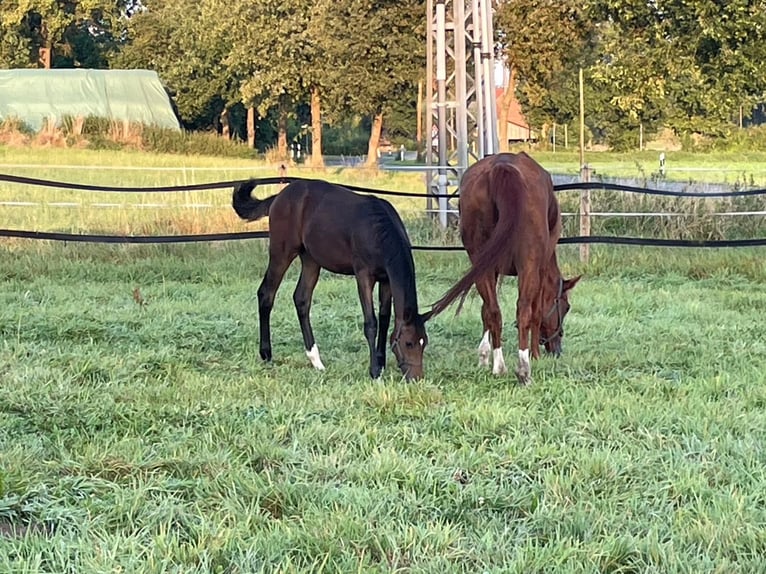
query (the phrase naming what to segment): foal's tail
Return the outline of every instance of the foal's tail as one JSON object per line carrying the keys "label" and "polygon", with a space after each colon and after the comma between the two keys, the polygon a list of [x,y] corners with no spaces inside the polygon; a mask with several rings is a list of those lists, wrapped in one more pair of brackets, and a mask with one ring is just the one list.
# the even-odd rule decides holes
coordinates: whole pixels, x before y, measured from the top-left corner
{"label": "foal's tail", "polygon": [[272,203],[278,194],[270,196],[265,199],[261,200],[252,197],[251,193],[256,186],[256,181],[252,179],[237,185],[234,189],[232,199],[232,207],[241,219],[252,221],[259,219],[268,215]]}
{"label": "foal's tail", "polygon": [[432,306],[431,315],[436,315],[442,312],[453,303],[456,299],[461,298],[456,314],[459,313],[466,297],[477,280],[489,273],[500,272],[501,265],[507,262],[509,237],[516,223],[518,209],[516,205],[516,199],[523,194],[511,193],[511,190],[527,185],[525,180],[516,168],[501,164],[494,167],[489,176],[488,186],[490,199],[494,204],[498,214],[498,220],[488,240],[476,254],[473,258],[472,266],[467,273]]}

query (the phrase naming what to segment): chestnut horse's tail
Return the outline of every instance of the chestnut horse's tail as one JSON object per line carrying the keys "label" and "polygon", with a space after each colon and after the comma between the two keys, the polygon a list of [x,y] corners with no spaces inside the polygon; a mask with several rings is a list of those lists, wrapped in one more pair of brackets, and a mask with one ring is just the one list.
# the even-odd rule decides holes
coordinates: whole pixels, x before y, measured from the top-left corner
{"label": "chestnut horse's tail", "polygon": [[498,213],[498,219],[490,237],[473,258],[472,266],[464,276],[432,306],[431,314],[436,315],[442,312],[457,299],[461,299],[456,314],[460,312],[464,301],[477,279],[493,271],[500,272],[501,265],[507,263],[510,238],[517,221],[518,214],[517,199],[521,194],[510,191],[527,185],[523,177],[517,169],[507,165],[495,165],[489,175],[489,195]]}
{"label": "chestnut horse's tail", "polygon": [[261,200],[252,197],[251,193],[256,186],[256,181],[251,179],[235,187],[233,192],[232,201],[233,208],[240,218],[250,221],[254,221],[268,215],[272,203],[278,195],[273,195],[265,199]]}

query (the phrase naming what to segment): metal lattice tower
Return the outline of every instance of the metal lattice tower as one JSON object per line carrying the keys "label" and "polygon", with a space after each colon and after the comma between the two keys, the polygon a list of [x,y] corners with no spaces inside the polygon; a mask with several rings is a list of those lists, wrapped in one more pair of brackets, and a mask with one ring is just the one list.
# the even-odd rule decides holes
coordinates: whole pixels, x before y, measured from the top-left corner
{"label": "metal lattice tower", "polygon": [[469,156],[479,159],[498,151],[496,102],[494,74],[495,65],[491,1],[487,0],[427,0],[427,29],[426,136],[426,158],[427,212],[438,215],[441,226],[447,226],[449,212],[455,209],[447,198],[437,198],[432,195],[458,195],[460,178],[469,164]]}

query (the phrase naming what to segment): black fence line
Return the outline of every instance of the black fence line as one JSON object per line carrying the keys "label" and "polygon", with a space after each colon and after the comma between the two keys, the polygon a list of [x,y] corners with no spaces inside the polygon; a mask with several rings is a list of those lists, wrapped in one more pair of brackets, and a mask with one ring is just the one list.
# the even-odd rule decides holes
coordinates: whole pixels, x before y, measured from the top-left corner
{"label": "black fence line", "polygon": [[[219,189],[236,186],[250,179],[245,179],[197,184],[151,187],[129,187],[107,186],[61,182],[4,174],[0,174],[0,181],[30,185],[97,192],[117,192],[140,193],[196,191]],[[682,192],[644,188],[604,182],[577,182],[573,183],[554,185],[554,190],[558,192],[584,189],[624,191],[633,193],[679,197],[701,197],[716,198],[766,195],[766,188],[728,192]],[[429,194],[376,189],[350,185],[342,185],[348,189],[385,196],[392,196],[422,198],[455,198],[457,194]],[[311,181],[313,178],[287,177],[251,178],[257,185],[285,184],[295,181]]]}
{"label": "black fence line", "polygon": [[[124,236],[89,234],[70,234],[66,233],[0,229],[0,237],[70,242],[84,242],[114,244],[152,244],[205,242],[269,238],[268,231],[261,231],[189,235],[153,236]],[[673,247],[703,247],[708,248],[758,246],[766,246],[766,238],[735,240],[685,240],[608,236],[576,236],[560,238],[559,244],[604,244]],[[209,190],[236,186],[248,179],[175,186],[166,186],[149,188],[133,187],[102,186],[79,184],[0,174],[0,181],[30,185],[101,192],[168,192]],[[681,197],[727,197],[750,196],[766,194],[766,189],[760,189],[730,192],[677,192],[606,183],[582,182],[553,186],[556,191],[591,189],[611,190]],[[376,194],[426,198],[455,197],[449,194],[428,194],[383,190],[347,185],[348,189]],[[310,179],[297,177],[272,177],[268,178],[253,178],[257,185],[281,184]],[[435,251],[463,251],[463,246],[426,246],[414,245],[412,250]]]}
{"label": "black fence line", "polygon": [[554,185],[554,191],[560,191],[583,190],[610,190],[655,195],[679,197],[701,197],[714,198],[754,196],[766,194],[766,189],[762,189],[743,190],[728,192],[683,192],[645,188],[641,188],[619,184],[614,184],[606,182],[574,182],[574,183]]}
{"label": "black fence line", "polygon": [[[205,242],[256,239],[267,239],[269,235],[268,231],[237,232],[193,235],[135,236],[124,236],[93,234],[71,234],[67,233],[0,229],[0,237],[31,239],[79,243],[83,242],[109,244],[159,244]],[[711,248],[766,246],[766,238],[734,240],[684,240],[610,236],[574,236],[561,238],[558,244],[580,244],[584,243],[668,247]],[[411,249],[419,251],[464,251],[463,246],[431,246],[413,245]]]}

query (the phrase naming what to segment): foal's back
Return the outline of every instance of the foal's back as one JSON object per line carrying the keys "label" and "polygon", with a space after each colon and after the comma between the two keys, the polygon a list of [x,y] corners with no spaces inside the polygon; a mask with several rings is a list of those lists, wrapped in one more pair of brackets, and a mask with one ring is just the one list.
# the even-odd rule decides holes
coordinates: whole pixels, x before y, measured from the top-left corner
{"label": "foal's back", "polygon": [[321,266],[332,272],[349,275],[354,274],[354,262],[363,259],[371,265],[383,265],[383,254],[377,234],[382,223],[396,224],[391,215],[396,213],[387,202],[375,197],[358,194],[338,185],[319,180],[299,180],[291,183],[282,190],[271,206],[269,216],[271,243],[283,250],[288,249],[299,253],[306,252]]}

